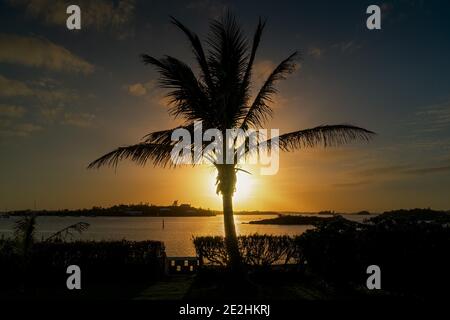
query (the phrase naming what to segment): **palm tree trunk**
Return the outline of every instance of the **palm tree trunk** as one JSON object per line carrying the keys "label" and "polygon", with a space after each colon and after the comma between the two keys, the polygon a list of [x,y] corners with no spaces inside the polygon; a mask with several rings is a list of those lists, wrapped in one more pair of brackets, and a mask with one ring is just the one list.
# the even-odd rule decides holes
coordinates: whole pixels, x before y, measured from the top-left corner
{"label": "palm tree trunk", "polygon": [[223,204],[224,227],[225,229],[225,240],[228,258],[229,258],[229,266],[232,272],[239,272],[242,270],[241,259],[239,251],[238,242],[235,228],[233,212],[232,199],[232,192],[222,194]]}
{"label": "palm tree trunk", "polygon": [[225,243],[228,259],[228,266],[233,274],[242,273],[243,270],[241,260],[235,226],[234,222],[232,198],[235,191],[236,179],[236,172],[234,164],[221,164],[217,166],[218,171],[217,184],[218,182],[217,192],[222,194],[224,223],[225,239]]}

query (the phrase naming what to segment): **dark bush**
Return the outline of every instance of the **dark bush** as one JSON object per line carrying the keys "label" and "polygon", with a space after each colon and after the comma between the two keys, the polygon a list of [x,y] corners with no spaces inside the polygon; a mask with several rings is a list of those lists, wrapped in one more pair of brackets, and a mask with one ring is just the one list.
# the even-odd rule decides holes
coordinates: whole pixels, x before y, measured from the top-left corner
{"label": "dark bush", "polygon": [[344,286],[353,282],[360,283],[364,278],[366,270],[361,269],[360,253],[359,229],[358,224],[337,216],[331,220],[318,224],[315,229],[311,229],[294,239],[296,246],[300,248],[303,256],[303,263],[307,263],[308,268],[321,276],[326,280],[335,282],[336,284]]}
{"label": "dark bush", "polygon": [[249,265],[265,267],[276,264],[281,264],[285,265],[294,259],[295,253],[294,243],[291,237],[287,236],[278,236],[260,235],[254,234],[256,235],[244,236],[239,237],[240,250],[245,263]]}
{"label": "dark bush", "polygon": [[296,238],[295,242],[300,246],[309,269],[329,281],[342,286],[355,286],[365,287],[367,277],[366,270],[369,265],[378,265],[381,269],[381,277],[382,289],[391,292],[419,297],[429,297],[441,295],[450,284],[450,259],[448,255],[450,251],[450,229],[447,221],[449,217],[447,213],[439,213],[435,215],[428,210],[421,211],[416,209],[411,211],[393,212],[383,214],[369,220],[364,224],[354,223],[340,218],[324,223]]}
{"label": "dark bush", "polygon": [[225,266],[228,261],[225,246],[224,238],[220,236],[203,236],[201,237],[194,237],[193,241],[197,256],[199,259],[201,266],[208,265],[212,265]]}
{"label": "dark bush", "polygon": [[65,242],[36,242],[31,249],[28,257],[22,256],[15,246],[15,242],[10,240],[0,241],[0,283],[16,286],[22,283],[28,286],[51,286],[56,284],[64,286],[67,278],[66,270],[69,265],[77,265],[81,268],[83,283],[88,284],[107,283],[120,283],[132,281],[146,281],[160,277],[164,271],[165,253],[163,243],[156,241],[142,241],[138,242],[128,241],[116,241],[106,242],[87,241]]}
{"label": "dark bush", "polygon": [[[243,236],[238,237],[238,241],[239,247],[244,263],[250,266],[254,266],[267,267],[275,264],[284,265],[295,260],[299,255],[294,245],[293,239],[288,236],[279,236],[261,235],[253,234],[255,235]],[[204,237],[195,237],[193,240],[197,255],[200,260],[201,265],[214,265],[225,266],[227,262],[227,258],[224,238],[219,236],[208,236]]]}

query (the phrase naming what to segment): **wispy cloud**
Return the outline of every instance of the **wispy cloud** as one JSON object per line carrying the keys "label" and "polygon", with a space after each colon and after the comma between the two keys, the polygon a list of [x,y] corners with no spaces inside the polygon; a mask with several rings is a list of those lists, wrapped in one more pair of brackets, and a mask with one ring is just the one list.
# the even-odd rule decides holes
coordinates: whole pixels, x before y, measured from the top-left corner
{"label": "wispy cloud", "polygon": [[422,127],[422,131],[433,132],[437,131],[441,131],[445,129],[450,128],[450,100],[443,103],[433,105],[425,107],[415,113],[416,119],[409,124],[418,125]]}
{"label": "wispy cloud", "polygon": [[21,107],[22,106],[10,105],[0,104],[0,117],[13,118],[20,118],[24,115],[26,111],[25,108]]}
{"label": "wispy cloud", "polygon": [[202,13],[206,13],[209,18],[216,19],[221,16],[228,6],[224,3],[222,1],[214,0],[194,0],[187,3],[186,6],[187,9],[196,10]]}
{"label": "wispy cloud", "polygon": [[[74,111],[74,105],[80,98],[77,92],[63,87],[61,83],[51,78],[42,78],[25,82],[13,79],[0,75],[0,97],[10,100],[20,101],[29,107],[26,109],[16,104],[0,104],[0,135],[3,137],[24,137],[28,136],[32,133],[40,131],[50,125],[66,125],[80,127],[89,127],[93,125],[95,115],[89,112]],[[23,120],[25,113],[27,117]]]}
{"label": "wispy cloud", "polygon": [[355,175],[361,177],[372,178],[397,177],[407,175],[422,175],[427,174],[440,173],[450,171],[450,165],[419,166],[415,165],[392,165],[394,166],[375,167],[362,170],[355,172]]}
{"label": "wispy cloud", "polygon": [[369,180],[365,180],[361,181],[352,182],[342,183],[336,183],[332,185],[333,187],[340,188],[353,188],[362,186],[370,184],[373,181]]}
{"label": "wispy cloud", "polygon": [[29,97],[36,98],[39,103],[45,104],[49,104],[69,102],[78,99],[78,95],[75,91],[62,88],[44,88],[34,82],[27,83],[22,81],[17,80],[8,78],[0,74],[0,97]]}
{"label": "wispy cloud", "polygon": [[325,50],[316,46],[310,46],[308,49],[307,54],[311,56],[316,59],[320,59],[323,55],[325,51]]}
{"label": "wispy cloud", "polygon": [[65,113],[63,119],[61,123],[64,124],[80,127],[89,127],[93,125],[93,122],[95,118],[95,115],[90,113]]}
{"label": "wispy cloud", "polygon": [[124,86],[124,87],[130,95],[138,97],[140,96],[144,96],[153,92],[157,90],[155,83],[156,82],[152,80],[144,83],[139,82],[127,85]]}
{"label": "wispy cloud", "polygon": [[440,166],[432,167],[418,168],[406,170],[403,172],[407,174],[418,175],[432,174],[439,173],[450,172],[450,165],[446,165],[448,166]]}
{"label": "wispy cloud", "polygon": [[170,99],[166,95],[166,91],[157,86],[156,80],[150,80],[146,82],[138,82],[131,84],[124,85],[122,89],[125,89],[129,95],[136,97],[142,97],[151,104],[166,107],[170,105]]}
{"label": "wispy cloud", "polygon": [[33,90],[26,84],[20,81],[15,80],[13,79],[9,79],[1,75],[0,76],[0,96],[6,97],[23,96],[28,96],[33,95]]}
{"label": "wispy cloud", "polygon": [[43,128],[39,125],[32,123],[16,123],[11,121],[5,120],[7,121],[3,120],[0,119],[0,137],[25,137],[30,135],[31,134],[42,130]]}
{"label": "wispy cloud", "polygon": [[121,0],[117,1],[101,0],[79,0],[75,2],[67,0],[6,0],[12,7],[23,8],[27,16],[42,22],[47,25],[53,25],[65,27],[67,18],[66,9],[70,4],[76,4],[81,8],[82,16],[82,30],[86,30],[106,31],[115,34],[120,38],[126,38],[133,34],[131,26],[134,20],[136,3],[135,0]]}
{"label": "wispy cloud", "polygon": [[423,5],[424,7],[425,1],[421,0],[394,0],[392,1],[387,1],[383,2],[380,6],[382,14],[381,15],[382,23],[394,24],[398,23],[403,22],[415,14],[415,12],[424,10]]}
{"label": "wispy cloud", "polygon": [[335,183],[330,186],[340,188],[356,188],[379,183],[383,183],[391,181],[415,178],[419,178],[425,175],[433,175],[450,173],[449,159],[445,159],[445,161],[438,161],[438,163],[426,166],[422,166],[417,164],[409,164],[395,165],[377,166],[369,167],[364,169],[352,170],[348,172],[345,176],[340,179],[344,182]]}
{"label": "wispy cloud", "polygon": [[358,42],[355,40],[351,40],[347,41],[343,41],[332,45],[332,48],[338,49],[342,54],[351,54],[358,50],[362,48],[362,44]]}
{"label": "wispy cloud", "polygon": [[408,166],[402,165],[393,165],[391,166],[387,166],[373,167],[361,170],[356,173],[358,176],[362,176],[367,177],[391,175],[393,174],[400,173],[405,170],[410,168]]}
{"label": "wispy cloud", "polygon": [[10,34],[0,34],[0,46],[2,49],[0,52],[0,63],[4,63],[17,64],[32,67],[44,68],[55,71],[61,71],[87,74],[92,73],[94,69],[93,65],[72,53],[68,50],[61,46],[57,45],[46,39],[28,36],[22,36]]}

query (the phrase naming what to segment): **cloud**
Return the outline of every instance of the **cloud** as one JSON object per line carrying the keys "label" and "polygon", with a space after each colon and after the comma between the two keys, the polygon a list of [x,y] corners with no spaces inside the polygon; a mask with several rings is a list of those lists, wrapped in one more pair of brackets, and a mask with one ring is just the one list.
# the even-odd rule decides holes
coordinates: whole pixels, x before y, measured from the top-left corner
{"label": "cloud", "polygon": [[420,175],[441,173],[450,171],[450,165],[446,165],[434,166],[423,167],[419,167],[411,165],[398,165],[379,167],[370,168],[356,172],[355,173],[356,176],[364,177],[369,178],[386,178],[401,177],[407,175]]}
{"label": "cloud", "polygon": [[35,132],[41,131],[43,128],[40,126],[35,124],[29,123],[19,123],[17,124],[10,121],[1,121],[0,119],[0,136],[3,137],[25,137]]}
{"label": "cloud", "polygon": [[170,103],[170,98],[166,97],[166,92],[157,86],[155,80],[151,80],[144,83],[138,82],[133,84],[125,85],[123,87],[129,95],[137,97],[142,97],[146,99],[150,104],[157,105],[164,107],[168,106]]}
{"label": "cloud", "polygon": [[75,126],[80,127],[87,127],[92,126],[93,122],[95,118],[95,115],[90,113],[65,113],[64,116],[63,120],[61,123],[63,124]]}
{"label": "cloud", "polygon": [[0,96],[6,97],[23,96],[28,96],[33,95],[33,90],[29,88],[30,87],[26,84],[17,80],[9,79],[1,75],[0,76]]}
{"label": "cloud", "polygon": [[324,52],[324,50],[318,47],[312,46],[313,47],[309,47],[308,51],[308,55],[309,55],[317,59],[321,58]]}
{"label": "cloud", "polygon": [[226,10],[228,6],[224,3],[220,1],[214,0],[195,0],[187,3],[186,8],[192,10],[196,10],[200,12],[201,13],[206,13],[207,16],[212,19],[217,19],[221,17],[221,16]]}
{"label": "cloud", "polygon": [[147,90],[143,84],[141,83],[137,83],[127,86],[128,91],[130,95],[135,96],[142,96],[146,94],[147,94]]}
{"label": "cloud", "polygon": [[446,101],[446,102],[425,107],[415,113],[416,118],[414,121],[410,121],[409,124],[420,126],[422,132],[434,132],[441,131],[445,129],[450,128],[450,101]]}
{"label": "cloud", "polygon": [[351,41],[345,41],[337,43],[332,45],[332,48],[338,49],[343,54],[351,54],[358,50],[362,48],[362,44],[359,43],[353,40],[349,40]]}
{"label": "cloud", "polygon": [[22,97],[35,98],[39,104],[47,105],[52,104],[57,104],[62,105],[68,102],[71,102],[79,98],[77,93],[75,91],[53,86],[50,88],[44,88],[40,85],[36,85],[37,81],[31,81],[29,84],[24,82],[13,79],[10,79],[0,75],[0,97]]}
{"label": "cloud", "polygon": [[[11,104],[0,104],[0,135],[3,137],[27,137],[30,133],[42,130],[44,125],[55,124],[68,125],[80,127],[87,127],[92,125],[95,116],[90,113],[79,113],[67,111],[67,107],[80,98],[77,92],[62,87],[58,81],[50,78],[42,78],[25,82],[13,79],[9,79],[0,74],[0,97],[19,99],[25,103],[34,107],[27,110],[25,108]],[[21,122],[22,118],[26,111],[29,115],[26,123]]]}
{"label": "cloud", "polygon": [[7,0],[11,6],[24,9],[27,16],[40,21],[46,25],[53,25],[65,27],[67,17],[66,10],[69,5],[74,4],[78,5],[81,10],[82,29],[101,31],[106,31],[114,33],[120,38],[125,38],[132,35],[131,24],[134,20],[135,10],[135,0],[121,0],[117,1],[103,0],[78,0],[74,3],[68,0]]}
{"label": "cloud", "polygon": [[261,84],[268,78],[271,73],[276,67],[275,63],[273,61],[269,60],[262,60],[254,63],[253,68],[253,77],[255,81],[261,83]]}
{"label": "cloud", "polygon": [[425,1],[421,0],[404,0],[398,1],[387,1],[383,2],[380,6],[381,10],[381,15],[382,23],[386,23],[393,24],[404,22],[409,18],[417,14],[417,12],[424,12],[424,7]]}
{"label": "cloud", "polygon": [[46,122],[50,122],[51,123],[58,119],[59,115],[60,116],[64,109],[61,107],[51,107],[45,106],[40,108],[40,114]]}
{"label": "cloud", "polygon": [[47,39],[27,36],[23,36],[8,34],[0,34],[0,46],[2,49],[0,52],[0,63],[5,63],[18,64],[31,67],[45,68],[54,71],[60,71],[78,73],[88,74],[93,72],[94,66],[62,47],[51,42]]}
{"label": "cloud", "polygon": [[403,171],[404,170],[409,168],[408,166],[398,165],[392,165],[394,166],[389,166],[375,167],[362,170],[357,173],[360,176],[370,177],[374,176],[387,175],[395,173],[399,173]]}
{"label": "cloud", "polygon": [[22,107],[20,106],[10,105],[0,104],[0,117],[13,118],[20,118],[24,115],[26,110]]}
{"label": "cloud", "polygon": [[130,95],[135,96],[139,96],[150,95],[160,91],[156,84],[156,80],[152,80],[143,83],[139,82],[125,85],[123,87]]}
{"label": "cloud", "polygon": [[404,173],[409,174],[418,175],[433,174],[437,173],[450,172],[450,165],[446,165],[448,166],[440,166],[432,167],[420,168],[412,169],[404,171]]}
{"label": "cloud", "polygon": [[362,181],[353,182],[341,183],[337,183],[332,185],[333,187],[340,188],[351,188],[363,186],[371,183],[371,181],[369,180],[366,180]]}

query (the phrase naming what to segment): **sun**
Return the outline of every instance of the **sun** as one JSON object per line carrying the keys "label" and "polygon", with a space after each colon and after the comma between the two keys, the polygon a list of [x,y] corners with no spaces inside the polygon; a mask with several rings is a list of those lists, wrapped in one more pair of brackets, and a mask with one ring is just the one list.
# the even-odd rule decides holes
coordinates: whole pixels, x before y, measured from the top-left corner
{"label": "sun", "polygon": [[[256,180],[254,176],[248,173],[241,171],[237,171],[237,179],[236,190],[234,194],[233,199],[234,203],[238,205],[242,205],[249,201],[251,196],[254,195],[256,187]],[[211,171],[208,175],[208,186],[210,190],[209,194],[214,194],[217,198],[220,195],[216,195],[216,186],[215,184],[217,175],[217,171]]]}
{"label": "sun", "polygon": [[254,191],[255,185],[255,181],[251,175],[245,172],[238,171],[237,176],[236,193],[235,191],[234,199],[237,203],[242,202],[246,200],[251,196]]}

